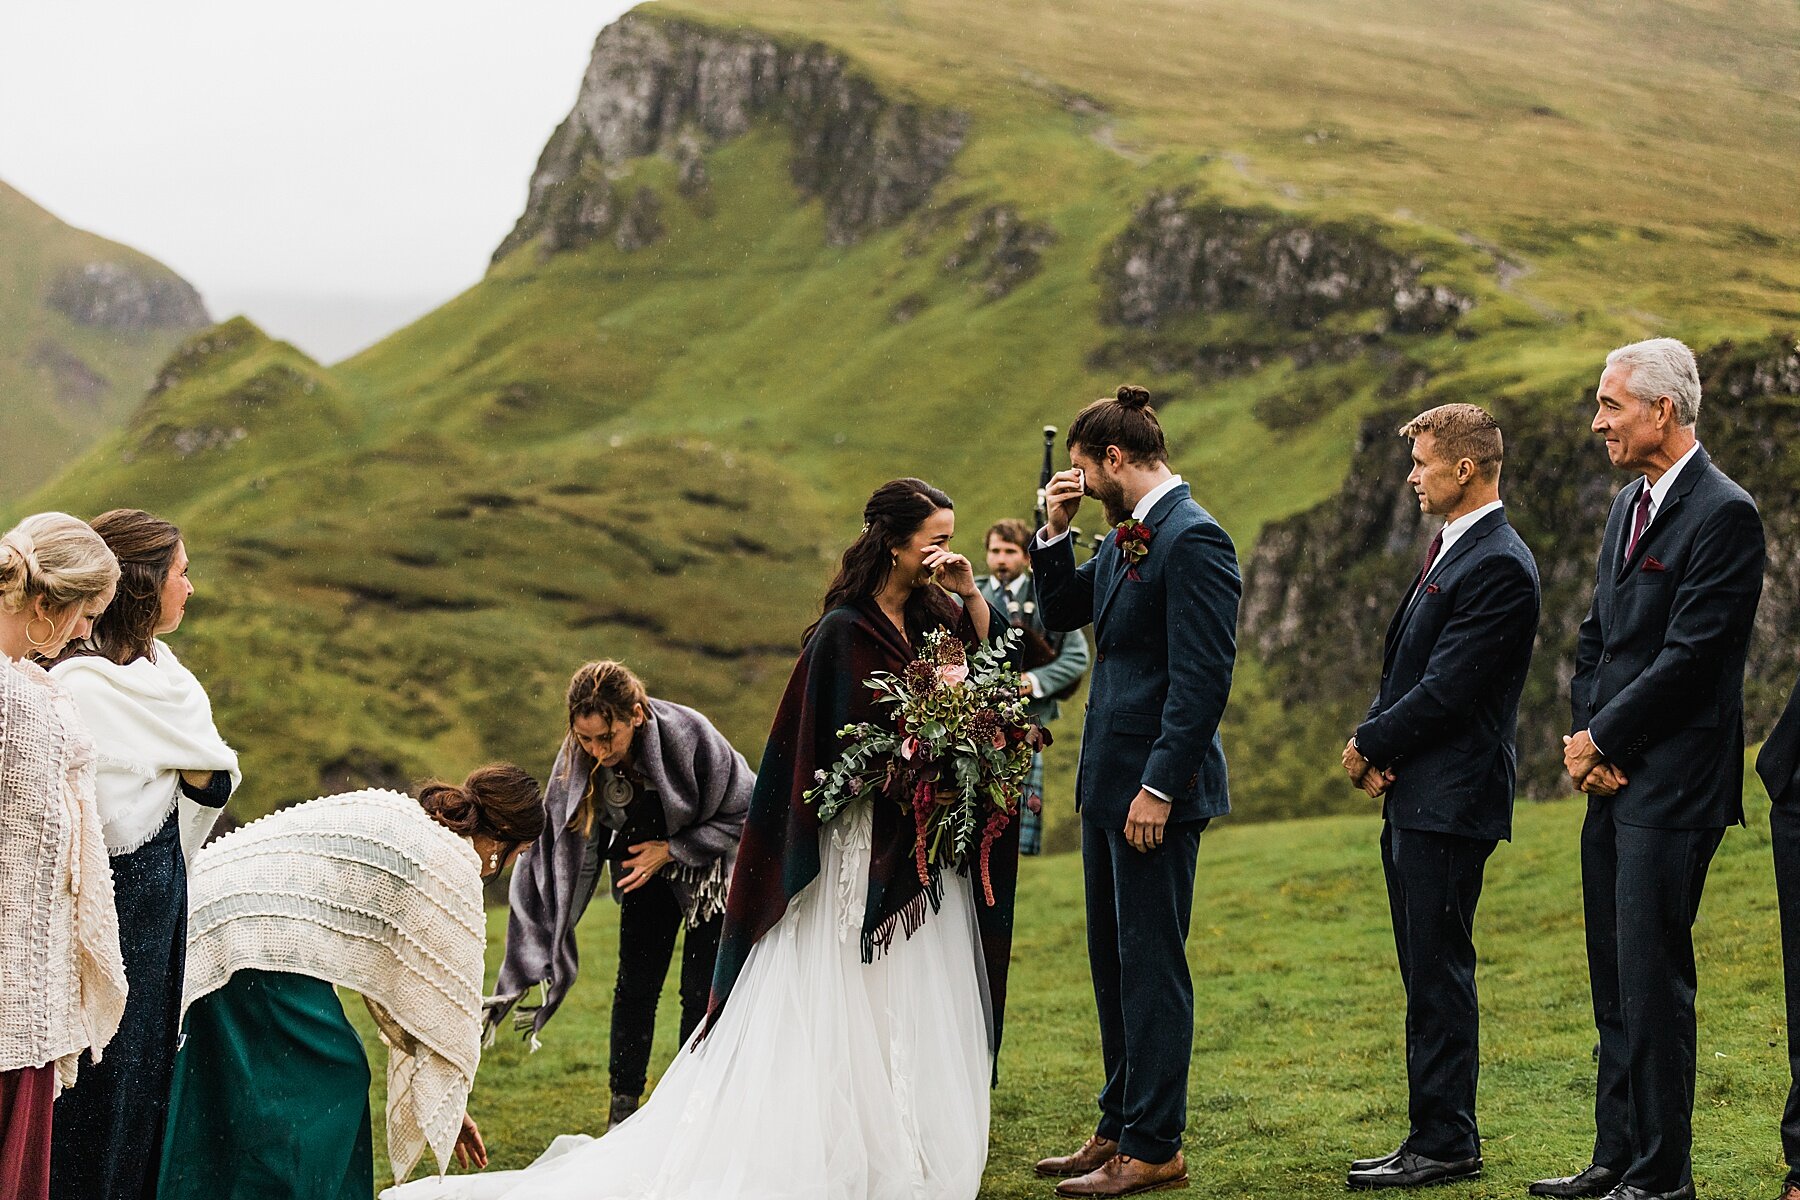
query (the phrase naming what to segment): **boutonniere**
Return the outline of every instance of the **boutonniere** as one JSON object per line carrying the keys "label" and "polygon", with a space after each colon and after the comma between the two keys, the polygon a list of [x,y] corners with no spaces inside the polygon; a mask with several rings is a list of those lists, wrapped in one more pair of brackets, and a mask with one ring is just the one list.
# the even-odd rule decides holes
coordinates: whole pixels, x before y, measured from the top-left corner
{"label": "boutonniere", "polygon": [[1128,566],[1127,578],[1135,581],[1141,579],[1137,567],[1147,555],[1154,531],[1145,523],[1135,520],[1127,520],[1116,526],[1114,532],[1115,543]]}
{"label": "boutonniere", "polygon": [[1034,613],[1036,608],[1035,602],[1031,601],[1026,601],[1023,605],[1023,610],[1027,615]]}
{"label": "boutonniere", "polygon": [[1425,589],[1425,594],[1430,595],[1439,594],[1441,590],[1438,584],[1433,583],[1427,585]]}
{"label": "boutonniere", "polygon": [[1653,556],[1646,556],[1646,557],[1640,569],[1645,572],[1666,572],[1669,568]]}

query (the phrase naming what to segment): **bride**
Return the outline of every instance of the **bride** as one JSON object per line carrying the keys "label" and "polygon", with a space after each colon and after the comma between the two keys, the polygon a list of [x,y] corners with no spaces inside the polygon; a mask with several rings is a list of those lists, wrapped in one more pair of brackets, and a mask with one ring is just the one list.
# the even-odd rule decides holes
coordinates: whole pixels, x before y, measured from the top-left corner
{"label": "bride", "polygon": [[965,875],[948,871],[923,885],[913,865],[914,824],[909,808],[884,802],[850,807],[822,827],[803,794],[843,748],[837,732],[849,724],[890,719],[863,682],[877,671],[903,672],[924,632],[947,627],[972,646],[1006,622],[980,597],[969,560],[948,550],[955,519],[948,495],[910,477],[885,483],[865,505],[863,532],[846,551],[784,694],[762,762],[732,883],[708,1017],[639,1112],[599,1139],[566,1134],[525,1170],[422,1180],[381,1194],[392,1200],[973,1200],[987,1156],[990,1087],[1003,1010],[1017,844],[1016,824],[993,854],[996,905],[986,906]]}

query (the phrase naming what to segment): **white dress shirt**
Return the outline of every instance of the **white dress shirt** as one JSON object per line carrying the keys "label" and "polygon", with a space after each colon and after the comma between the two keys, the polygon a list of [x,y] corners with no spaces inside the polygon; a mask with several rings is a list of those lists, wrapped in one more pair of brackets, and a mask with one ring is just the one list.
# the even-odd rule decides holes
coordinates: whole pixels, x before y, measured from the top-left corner
{"label": "white dress shirt", "polygon": [[1442,531],[1442,540],[1438,554],[1433,561],[1431,572],[1426,575],[1427,580],[1444,561],[1452,547],[1471,528],[1490,513],[1499,510],[1504,506],[1501,500],[1495,500],[1447,523]]}
{"label": "white dress shirt", "polygon": [[[1649,514],[1645,526],[1646,535],[1653,524],[1678,476],[1701,447],[1697,440],[1654,484],[1650,483],[1647,475],[1641,478],[1644,485],[1649,488],[1650,500]],[[1630,547],[1630,531],[1635,516],[1628,518],[1624,547]]]}

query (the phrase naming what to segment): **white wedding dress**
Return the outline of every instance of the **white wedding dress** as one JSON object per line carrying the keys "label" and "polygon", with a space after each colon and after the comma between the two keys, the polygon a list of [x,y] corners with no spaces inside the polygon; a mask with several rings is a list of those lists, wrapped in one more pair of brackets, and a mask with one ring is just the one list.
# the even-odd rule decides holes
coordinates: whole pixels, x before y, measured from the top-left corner
{"label": "white wedding dress", "polygon": [[945,872],[942,905],[910,939],[900,935],[873,964],[860,961],[860,935],[870,855],[870,812],[866,802],[838,816],[821,835],[821,873],[753,949],[716,1025],[698,1046],[683,1047],[641,1110],[598,1140],[580,1134],[560,1136],[525,1170],[424,1179],[382,1192],[382,1200],[974,1200],[987,1156],[991,1065],[987,1036],[986,989],[970,878]]}

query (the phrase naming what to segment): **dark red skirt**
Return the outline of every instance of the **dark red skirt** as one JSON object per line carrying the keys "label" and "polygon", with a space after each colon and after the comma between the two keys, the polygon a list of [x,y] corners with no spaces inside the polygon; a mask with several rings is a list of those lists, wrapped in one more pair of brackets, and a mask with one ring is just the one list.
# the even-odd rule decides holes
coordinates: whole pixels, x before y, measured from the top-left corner
{"label": "dark red skirt", "polygon": [[44,1200],[48,1197],[55,1073],[54,1063],[0,1073],[0,1200]]}

